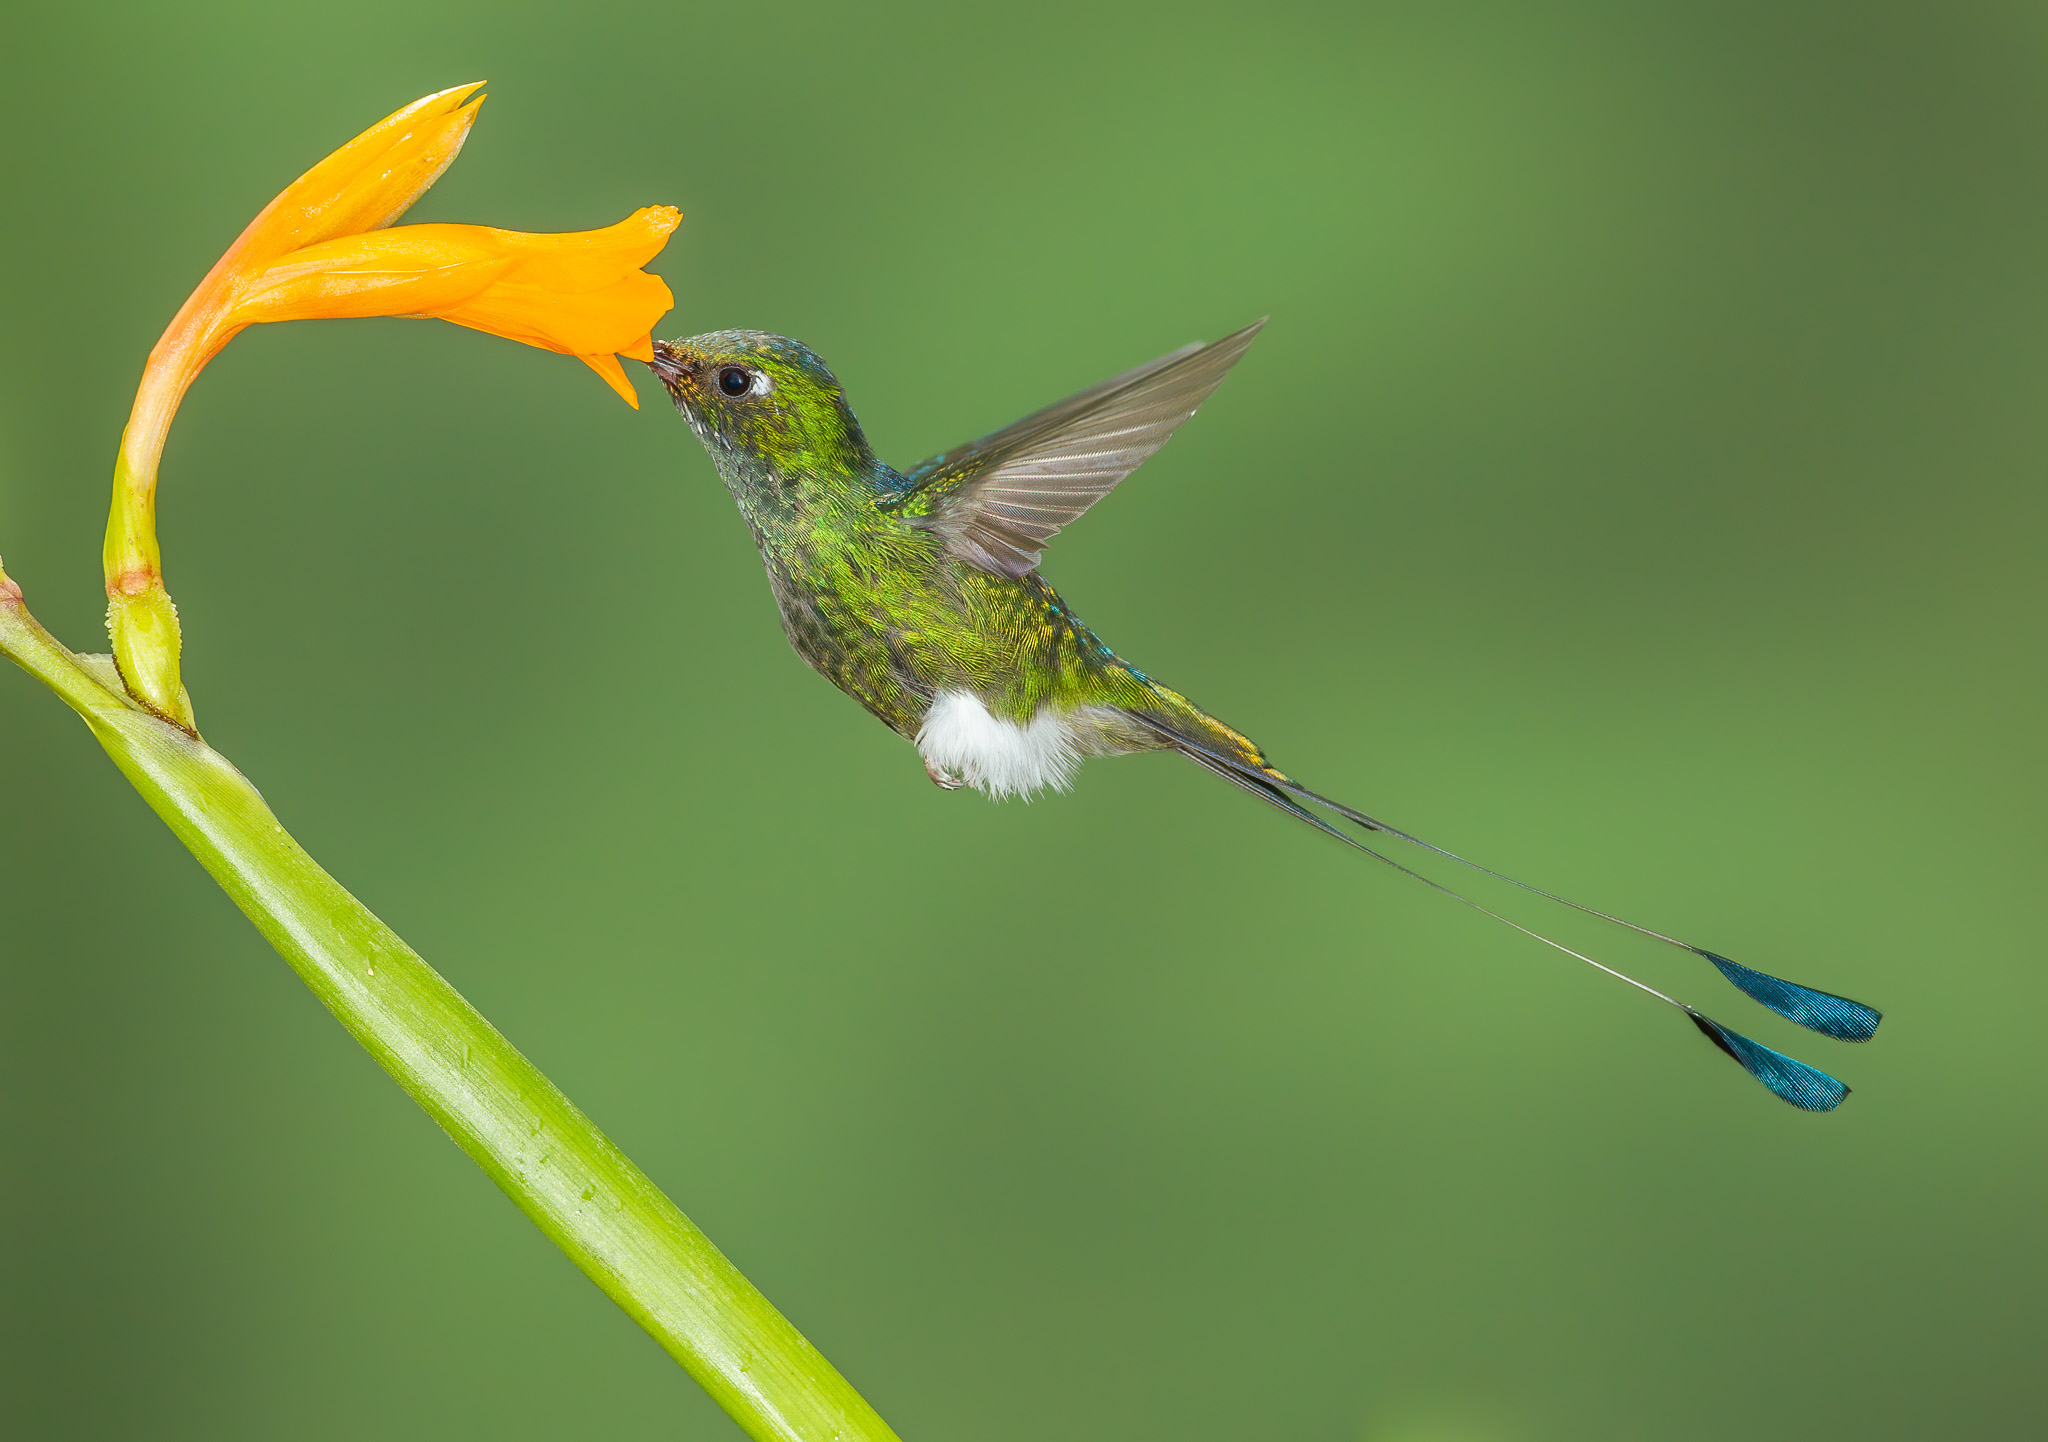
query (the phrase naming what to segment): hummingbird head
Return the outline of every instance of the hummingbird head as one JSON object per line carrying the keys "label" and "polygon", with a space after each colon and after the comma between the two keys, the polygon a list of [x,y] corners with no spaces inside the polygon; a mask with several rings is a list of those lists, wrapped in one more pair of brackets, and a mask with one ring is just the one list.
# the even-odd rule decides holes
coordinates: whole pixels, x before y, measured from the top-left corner
{"label": "hummingbird head", "polygon": [[835,377],[815,353],[798,341],[762,332],[731,330],[670,342],[655,341],[651,366],[731,486],[784,488],[867,475],[875,459]]}

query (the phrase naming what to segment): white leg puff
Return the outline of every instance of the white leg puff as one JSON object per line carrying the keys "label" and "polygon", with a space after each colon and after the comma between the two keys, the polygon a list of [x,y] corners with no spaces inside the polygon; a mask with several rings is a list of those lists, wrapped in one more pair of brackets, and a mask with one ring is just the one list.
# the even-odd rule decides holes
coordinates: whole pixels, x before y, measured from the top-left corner
{"label": "white leg puff", "polygon": [[934,779],[942,774],[977,788],[993,799],[1031,795],[1043,788],[1066,789],[1082,758],[1072,718],[1046,707],[1024,725],[994,715],[970,692],[949,689],[938,694],[919,729],[916,745]]}

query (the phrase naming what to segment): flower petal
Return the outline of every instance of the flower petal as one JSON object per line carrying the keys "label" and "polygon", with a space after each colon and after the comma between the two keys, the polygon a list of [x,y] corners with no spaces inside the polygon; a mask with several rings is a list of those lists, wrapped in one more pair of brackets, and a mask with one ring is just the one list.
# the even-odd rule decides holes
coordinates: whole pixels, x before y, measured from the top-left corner
{"label": "flower petal", "polygon": [[360,268],[426,270],[480,259],[501,260],[516,266],[520,258],[505,239],[515,233],[484,226],[440,223],[389,228],[344,236],[282,254],[262,272],[262,283],[271,283],[288,275],[316,270]]}
{"label": "flower petal", "polygon": [[320,211],[301,243],[391,225],[452,163],[466,140],[482,98],[451,114],[425,123],[405,135]]}
{"label": "flower petal", "polygon": [[283,253],[351,233],[389,225],[434,182],[458,154],[474,122],[482,98],[463,104],[483,83],[475,82],[426,96],[378,122],[321,161],[280,193],[246,230],[223,260],[237,259],[244,269],[266,263]]}
{"label": "flower petal", "polygon": [[640,344],[655,324],[674,304],[672,293],[660,278],[637,270],[600,289],[568,294],[542,286],[502,279],[452,308],[434,312],[439,318],[549,350],[581,356],[617,352]]}
{"label": "flower petal", "polygon": [[433,315],[487,289],[512,265],[508,258],[495,258],[456,262],[428,269],[348,267],[302,269],[286,274],[239,300],[228,316],[236,325],[294,320]]}
{"label": "flower petal", "polygon": [[343,237],[289,252],[246,284],[225,315],[235,324],[296,319],[428,314],[447,309],[475,296],[511,270],[518,262],[499,238],[505,233],[486,227],[445,224],[394,228]]}
{"label": "flower petal", "polygon": [[639,409],[638,399],[616,355],[608,354],[584,355],[578,357],[595,371],[634,409]]}
{"label": "flower petal", "polygon": [[682,217],[680,211],[670,205],[643,208],[614,226],[583,232],[537,234],[508,231],[497,232],[502,242],[521,262],[508,279],[567,292],[593,291],[611,284],[647,263],[663,248]]}

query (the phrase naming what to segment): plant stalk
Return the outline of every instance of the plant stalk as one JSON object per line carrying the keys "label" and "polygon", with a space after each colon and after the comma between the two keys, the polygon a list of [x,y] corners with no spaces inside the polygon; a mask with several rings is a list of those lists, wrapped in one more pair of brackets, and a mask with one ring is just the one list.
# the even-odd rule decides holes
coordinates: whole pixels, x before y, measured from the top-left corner
{"label": "plant stalk", "polygon": [[394,933],[316,864],[282,827],[252,785],[206,743],[129,700],[108,658],[75,656],[40,627],[0,570],[0,650],[47,685],[84,719],[115,765],[340,1022],[544,1233],[668,1351],[751,1436],[763,1442],[894,1442],[895,1435],[853,1388],[651,1181],[525,1057]]}

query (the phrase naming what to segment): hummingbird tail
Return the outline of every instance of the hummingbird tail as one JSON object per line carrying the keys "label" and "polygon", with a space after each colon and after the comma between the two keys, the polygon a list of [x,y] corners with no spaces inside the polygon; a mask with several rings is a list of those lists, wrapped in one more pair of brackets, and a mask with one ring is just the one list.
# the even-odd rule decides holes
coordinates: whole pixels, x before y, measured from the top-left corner
{"label": "hummingbird tail", "polygon": [[1302,821],[1424,885],[1631,986],[1680,1011],[1723,1052],[1782,1099],[1805,1110],[1832,1111],[1850,1090],[1827,1074],[1742,1036],[1679,1000],[1509,918],[1358,840],[1313,808],[1319,807],[1367,832],[1391,837],[1556,903],[1702,957],[1745,994],[1787,1019],[1839,1040],[1863,1042],[1875,1032],[1882,1014],[1862,1003],[1755,971],[1720,955],[1584,905],[1487,868],[1315,792],[1268,765],[1246,738],[1196,711],[1201,722],[1215,725],[1217,735],[1197,735],[1193,717],[1132,713],[1132,719],[1158,736],[1162,744]]}

